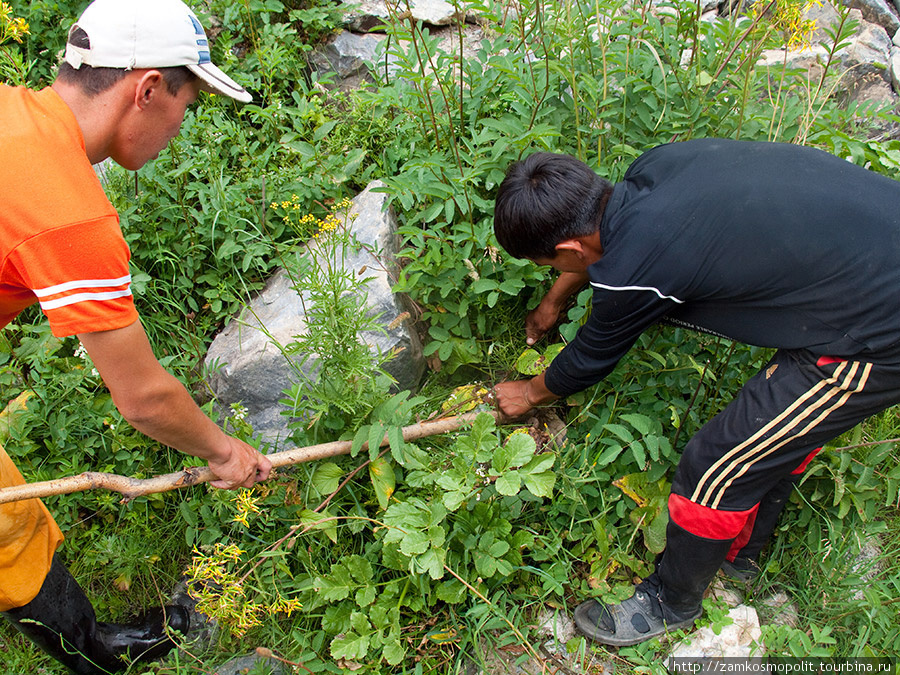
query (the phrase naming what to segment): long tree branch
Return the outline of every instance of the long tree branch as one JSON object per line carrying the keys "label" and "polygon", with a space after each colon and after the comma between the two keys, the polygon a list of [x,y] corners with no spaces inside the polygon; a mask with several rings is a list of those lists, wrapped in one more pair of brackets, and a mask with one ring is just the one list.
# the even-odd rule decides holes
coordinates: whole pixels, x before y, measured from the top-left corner
{"label": "long tree branch", "polygon": [[[118,492],[124,495],[124,502],[136,497],[184,488],[215,480],[217,476],[207,467],[190,467],[181,471],[145,479],[138,479],[122,475],[98,472],[86,472],[78,475],[0,489],[0,504],[96,489]],[[311,446],[295,448],[267,455],[274,468],[297,464],[350,453],[353,441],[335,441]],[[478,413],[462,415],[418,423],[402,428],[402,436],[405,441],[411,441],[435,435],[456,431],[474,420]],[[388,445],[388,439],[386,434],[380,446]],[[491,411],[495,418],[499,414]]]}

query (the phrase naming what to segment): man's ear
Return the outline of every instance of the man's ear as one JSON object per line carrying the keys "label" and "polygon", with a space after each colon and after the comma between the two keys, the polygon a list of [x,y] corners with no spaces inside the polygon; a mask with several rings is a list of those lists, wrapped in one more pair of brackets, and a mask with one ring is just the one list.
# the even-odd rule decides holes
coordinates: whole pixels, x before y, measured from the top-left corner
{"label": "man's ear", "polygon": [[557,255],[564,253],[571,255],[575,255],[577,259],[589,265],[595,262],[601,258],[603,254],[603,249],[599,232],[594,233],[594,234],[567,239],[562,241],[555,246]]}
{"label": "man's ear", "polygon": [[585,249],[583,242],[579,239],[567,239],[558,243],[555,247],[557,254],[565,252],[573,253],[580,257],[584,257]]}
{"label": "man's ear", "polygon": [[159,96],[165,83],[161,72],[150,68],[138,77],[134,92],[135,99],[134,100],[135,104],[139,109],[143,110],[153,102],[157,96]]}

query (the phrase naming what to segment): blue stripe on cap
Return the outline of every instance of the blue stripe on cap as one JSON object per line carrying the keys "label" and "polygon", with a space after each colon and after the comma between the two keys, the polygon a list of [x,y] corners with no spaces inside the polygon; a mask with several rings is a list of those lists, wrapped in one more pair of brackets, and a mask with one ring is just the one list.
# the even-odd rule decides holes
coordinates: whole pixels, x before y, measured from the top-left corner
{"label": "blue stripe on cap", "polygon": [[208,41],[205,39],[198,39],[196,42],[198,46],[208,46]]}
{"label": "blue stripe on cap", "polygon": [[202,26],[196,17],[190,14],[190,18],[195,30],[196,34],[201,35],[205,35],[204,31]]}
{"label": "blue stripe on cap", "polygon": [[204,64],[211,63],[210,53],[207,51],[198,51],[198,65],[202,65]]}

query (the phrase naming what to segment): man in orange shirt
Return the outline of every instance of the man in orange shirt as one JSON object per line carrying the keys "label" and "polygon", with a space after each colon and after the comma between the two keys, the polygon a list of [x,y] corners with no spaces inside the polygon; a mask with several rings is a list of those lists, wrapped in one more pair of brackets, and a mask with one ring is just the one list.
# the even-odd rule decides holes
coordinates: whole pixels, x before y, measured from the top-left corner
{"label": "man in orange shirt", "polygon": [[[123,417],[134,427],[162,443],[206,460],[219,479],[211,485],[222,488],[248,487],[268,477],[272,464],[251,446],[222,432],[199,408],[182,385],[156,360],[136,311],[130,288],[129,253],[114,212],[91,166],[109,157],[127,169],[136,170],[152,159],[178,134],[186,110],[202,90],[249,102],[250,95],[211,63],[205,33],[197,18],[181,0],[95,0],[70,30],[65,57],[55,84],[40,91],[0,86],[0,305],[0,328],[26,307],[38,301],[56,336],[76,335],[92,359]],[[125,668],[125,658],[157,658],[173,646],[166,630],[187,631],[190,616],[184,607],[174,606],[150,612],[141,622],[128,626],[98,623],[90,602],[55,554],[63,535],[45,507],[37,499],[0,506],[0,612],[24,634],[75,673],[107,673]],[[0,447],[0,487],[24,483],[23,477]]]}

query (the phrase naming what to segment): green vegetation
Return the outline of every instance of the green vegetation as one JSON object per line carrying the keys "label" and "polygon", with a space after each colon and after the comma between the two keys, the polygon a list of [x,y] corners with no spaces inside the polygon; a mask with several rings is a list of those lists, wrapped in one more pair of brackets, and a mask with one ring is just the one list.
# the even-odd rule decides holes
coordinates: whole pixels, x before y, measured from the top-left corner
{"label": "green vegetation", "polygon": [[[401,219],[403,269],[396,288],[411,295],[434,369],[420,392],[391,395],[377,364],[358,349],[359,313],[342,292],[357,281],[336,279],[321,256],[296,263],[318,273],[294,275],[316,296],[314,333],[283,350],[303,354],[313,344],[335,376],[319,388],[304,381],[285,395],[288,407],[304,408],[303,395],[316,400],[294,433],[296,442],[354,438],[354,457],[294,467],[250,492],[198,489],[120,502],[98,491],[45,500],[67,535],[63,556],[105,617],[122,618],[138,606],[160,601],[185,573],[195,580],[203,605],[224,627],[210,652],[193,646],[168,664],[130,672],[204,673],[233,654],[264,646],[303,672],[462,673],[468,660],[481,664],[487,647],[501,645],[526,657],[535,650],[534,617],[543,608],[563,608],[592,595],[621,599],[663,546],[668,485],[683,444],[766,359],[766,351],[669,328],[649,330],[606,382],[558,407],[569,436],[560,447],[541,428],[498,427],[484,415],[467,432],[407,445],[396,434],[400,426],[431,415],[459,384],[491,383],[534,365],[535,353],[521,359],[523,316],[538,303],[548,272],[498,251],[491,230],[492,196],[510,162],[533,150],[568,151],[616,181],[634,156],[659,142],[713,136],[812,144],[896,177],[900,142],[869,140],[864,129],[883,111],[841,108],[827,72],[811,83],[801,72],[753,67],[762,49],[794,40],[806,30],[791,3],[765,2],[748,17],[702,23],[697,4],[675,2],[666,13],[584,1],[526,2],[514,18],[499,3],[474,4],[487,29],[475,56],[439,52],[429,29],[392,16],[376,83],[352,94],[329,93],[306,68],[307,53],[339,22],[335,7],[323,0],[212,0],[201,7],[216,17],[212,58],[255,94],[250,106],[207,96],[188,114],[180,138],[136,176],[112,169],[110,192],[132,251],[136,300],[159,357],[202,399],[207,398],[199,367],[209,341],[278,266],[295,266],[294,247],[327,224],[333,205],[380,177]],[[753,599],[783,588],[799,606],[800,626],[765,628],[770,653],[785,655],[890,656],[900,653],[900,565],[897,561],[900,418],[894,408],[833,443],[813,464],[787,510]],[[36,310],[0,332],[0,388],[9,407],[0,415],[0,441],[31,481],[95,470],[142,476],[177,470],[187,458],[150,442],[125,424],[74,339],[55,340]],[[50,82],[63,30],[86,2],[36,0],[12,9],[30,25],[30,35],[0,40],[0,78],[41,86]],[[2,625],[0,641],[6,672],[62,672]],[[601,655],[634,670],[658,669],[665,646],[656,642]],[[881,544],[873,577],[853,562],[867,535]],[[570,339],[586,312],[584,295],[571,308],[559,334]],[[384,452],[363,450],[363,442],[386,434],[392,442]],[[282,202],[299,205],[304,221],[287,219]],[[853,27],[846,18],[832,42],[842,44]],[[225,423],[249,434],[238,409]],[[577,638],[567,646],[574,653],[594,648]]]}

